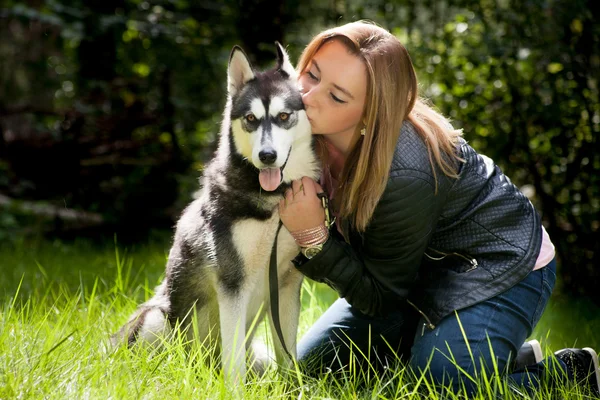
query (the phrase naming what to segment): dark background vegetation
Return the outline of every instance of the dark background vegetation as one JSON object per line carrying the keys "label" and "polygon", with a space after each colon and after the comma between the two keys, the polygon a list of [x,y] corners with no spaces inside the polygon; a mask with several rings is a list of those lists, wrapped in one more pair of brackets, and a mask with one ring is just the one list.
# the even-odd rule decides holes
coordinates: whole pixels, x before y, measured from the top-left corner
{"label": "dark background vegetation", "polygon": [[82,0],[4,0],[0,5],[0,241],[8,242],[24,235],[94,236],[117,233],[134,241],[153,228],[170,228],[198,186],[197,179],[204,163],[213,152],[225,99],[226,65],[232,45],[239,43],[260,67],[270,65],[274,58],[274,40],[284,43],[295,61],[312,36],[321,29],[364,18],[375,21],[398,36],[410,51],[421,83],[421,93],[452,119],[476,149],[492,157],[535,203],[556,246],[563,290],[599,300],[600,274],[600,103],[598,95],[600,72],[600,10],[595,0],[510,0],[286,1]]}

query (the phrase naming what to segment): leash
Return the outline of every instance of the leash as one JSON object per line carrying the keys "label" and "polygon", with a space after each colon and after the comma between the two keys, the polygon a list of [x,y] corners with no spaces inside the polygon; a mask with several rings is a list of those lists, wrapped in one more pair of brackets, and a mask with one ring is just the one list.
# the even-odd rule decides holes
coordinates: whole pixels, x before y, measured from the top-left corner
{"label": "leash", "polygon": [[[272,248],[269,265],[269,285],[271,309],[271,316],[274,328],[285,352],[291,360],[292,357],[285,344],[281,327],[279,316],[279,306],[277,264],[277,249],[278,235],[283,225],[282,221],[280,219],[278,226]],[[328,196],[324,193],[318,193],[317,195],[320,199],[325,212],[325,225],[329,230],[335,221],[335,217],[331,220],[330,213]]]}
{"label": "leash", "polygon": [[279,316],[278,276],[277,273],[277,249],[278,235],[283,224],[280,219],[271,252],[269,267],[269,288],[270,292],[271,314],[273,325],[282,346],[285,352],[291,360],[292,357],[286,346],[281,328]]}

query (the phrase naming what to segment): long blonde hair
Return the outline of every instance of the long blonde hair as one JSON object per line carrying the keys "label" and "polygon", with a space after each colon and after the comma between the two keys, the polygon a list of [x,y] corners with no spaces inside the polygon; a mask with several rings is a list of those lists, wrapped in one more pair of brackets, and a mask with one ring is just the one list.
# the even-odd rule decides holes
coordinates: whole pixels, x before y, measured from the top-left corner
{"label": "long blonde hair", "polygon": [[[435,176],[436,164],[446,176],[456,177],[458,157],[454,148],[462,132],[451,128],[444,117],[435,111],[418,97],[417,78],[408,52],[398,39],[386,30],[372,23],[359,21],[324,31],[314,37],[302,53],[297,68],[300,74],[306,70],[314,56],[323,44],[331,40],[338,40],[346,46],[350,53],[360,58],[365,64],[367,72],[367,90],[363,118],[367,132],[364,136],[360,134],[361,124],[357,125],[352,146],[340,176],[340,185],[335,200],[341,218],[350,218],[356,230],[364,232],[385,189],[392,160],[403,122],[407,120],[412,123],[427,145],[431,165]],[[327,163],[327,153],[324,138],[317,135],[317,148],[324,163]]]}

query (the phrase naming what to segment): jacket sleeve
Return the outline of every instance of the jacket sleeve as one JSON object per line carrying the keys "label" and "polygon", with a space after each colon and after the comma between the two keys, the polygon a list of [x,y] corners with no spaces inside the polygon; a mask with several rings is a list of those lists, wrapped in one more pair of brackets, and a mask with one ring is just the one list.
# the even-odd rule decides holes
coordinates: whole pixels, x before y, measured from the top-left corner
{"label": "jacket sleeve", "polygon": [[398,307],[400,301],[407,298],[413,283],[416,279],[419,267],[434,227],[436,216],[436,200],[431,180],[415,176],[402,175],[390,178],[386,188],[376,208],[372,219],[363,235],[363,248],[360,254],[356,251],[338,235],[331,235],[325,244],[323,250],[310,260],[303,257],[293,260],[296,267],[305,275],[314,280],[328,284],[351,304],[365,314],[373,316],[385,314],[390,310]]}

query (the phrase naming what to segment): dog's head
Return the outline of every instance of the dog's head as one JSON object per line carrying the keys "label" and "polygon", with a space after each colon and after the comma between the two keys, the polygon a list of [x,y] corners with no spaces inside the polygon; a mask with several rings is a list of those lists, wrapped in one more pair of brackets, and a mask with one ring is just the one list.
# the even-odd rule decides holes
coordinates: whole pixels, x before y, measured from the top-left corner
{"label": "dog's head", "polygon": [[276,42],[277,52],[277,64],[275,68],[264,72],[254,71],[247,57],[240,47],[234,46],[230,57],[228,69],[228,93],[231,104],[230,112],[231,130],[236,151],[254,165],[260,171],[259,176],[260,185],[264,190],[272,191],[278,188],[283,179],[283,173],[294,144],[304,140],[311,140],[310,126],[297,85],[297,75],[286,52],[280,44]]}

